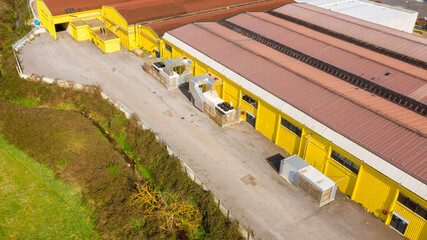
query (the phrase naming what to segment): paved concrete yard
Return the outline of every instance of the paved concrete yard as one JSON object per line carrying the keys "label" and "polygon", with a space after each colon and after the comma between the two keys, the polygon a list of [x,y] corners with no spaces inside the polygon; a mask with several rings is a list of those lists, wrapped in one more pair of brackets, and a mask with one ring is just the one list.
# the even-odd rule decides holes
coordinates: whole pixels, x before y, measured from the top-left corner
{"label": "paved concrete yard", "polygon": [[[110,96],[126,105],[157,130],[170,142],[178,154],[196,173],[242,224],[253,229],[256,239],[389,239],[402,239],[401,235],[364,210],[361,206],[349,200],[342,194],[338,194],[336,200],[320,209],[301,193],[279,176],[265,159],[279,153],[286,156],[285,152],[244,122],[225,129],[219,127],[204,114],[196,109],[179,89],[168,92],[159,82],[144,72],[141,67],[143,61],[123,48],[121,52],[105,54],[89,41],[83,42],[74,41],[65,31],[58,35],[60,40],[55,41],[47,33],[43,34],[21,50],[20,57],[25,72],[87,84],[98,84]],[[247,178],[254,179],[250,184]]]}

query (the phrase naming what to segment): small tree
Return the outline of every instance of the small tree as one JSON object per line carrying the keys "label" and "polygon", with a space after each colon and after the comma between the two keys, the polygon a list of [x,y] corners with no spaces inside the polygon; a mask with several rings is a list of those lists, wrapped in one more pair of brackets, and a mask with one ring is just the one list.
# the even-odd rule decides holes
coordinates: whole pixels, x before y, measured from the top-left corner
{"label": "small tree", "polygon": [[198,209],[188,201],[177,195],[170,193],[162,193],[156,190],[145,183],[146,184],[137,184],[138,193],[133,195],[130,200],[130,205],[137,207],[140,212],[150,218],[156,217],[164,223],[166,229],[171,230],[169,231],[176,230],[185,229],[192,234],[196,233],[199,227],[201,218]]}

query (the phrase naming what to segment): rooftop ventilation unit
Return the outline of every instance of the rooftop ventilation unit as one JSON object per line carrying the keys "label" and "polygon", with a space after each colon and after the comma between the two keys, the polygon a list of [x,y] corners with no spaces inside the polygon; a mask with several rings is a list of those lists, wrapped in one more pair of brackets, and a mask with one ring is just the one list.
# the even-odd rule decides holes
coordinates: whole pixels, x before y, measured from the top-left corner
{"label": "rooftop ventilation unit", "polygon": [[76,12],[74,8],[67,8],[69,9],[65,9],[65,13],[68,14],[75,13]]}

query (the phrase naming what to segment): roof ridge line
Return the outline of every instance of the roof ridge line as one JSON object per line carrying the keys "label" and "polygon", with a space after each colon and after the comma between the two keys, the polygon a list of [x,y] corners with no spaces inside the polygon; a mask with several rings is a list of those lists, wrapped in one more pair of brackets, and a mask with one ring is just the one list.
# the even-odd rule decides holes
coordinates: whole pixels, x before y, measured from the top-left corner
{"label": "roof ridge line", "polygon": [[[276,23],[270,21],[259,17],[252,14],[254,12],[248,12],[239,14],[246,14],[258,19],[275,25],[279,27],[283,28],[300,35],[314,40],[315,41],[321,42],[327,45],[341,50],[348,53],[353,54],[359,57],[378,64],[384,66],[413,77],[419,79],[420,79],[426,83],[427,83],[427,79],[418,77],[411,74],[395,68],[395,67],[388,66],[382,63],[377,61],[358,54],[342,48],[335,45],[332,45],[324,41],[316,39],[310,36],[296,31],[288,28]],[[272,16],[284,21],[287,21],[291,23],[295,24],[297,24],[290,21],[280,18],[277,17],[273,15],[265,13],[269,16]],[[329,36],[344,42],[347,42],[343,40],[327,34],[325,34]],[[369,49],[366,49],[380,55],[382,54]],[[303,26],[301,27],[308,28],[304,26]],[[323,34],[325,33],[323,33],[319,32],[319,33]]]}
{"label": "roof ridge line", "polygon": [[[258,57],[271,62],[279,67],[284,69],[304,79],[309,82],[318,86],[349,101],[383,118],[394,123],[395,124],[425,138],[427,137],[427,135],[410,127],[403,123],[393,118],[388,118],[381,114],[376,111],[370,107],[364,105],[345,95],[341,93],[331,89],[319,83],[291,70],[284,66],[270,59],[266,59],[260,55],[240,45],[239,45],[232,41],[223,37],[200,25],[200,23],[191,23],[204,30],[237,46],[238,47],[243,49]],[[246,79],[243,75],[242,77]],[[255,84],[259,87],[259,85]],[[307,63],[302,63],[305,64]],[[390,103],[393,104],[395,103]]]}

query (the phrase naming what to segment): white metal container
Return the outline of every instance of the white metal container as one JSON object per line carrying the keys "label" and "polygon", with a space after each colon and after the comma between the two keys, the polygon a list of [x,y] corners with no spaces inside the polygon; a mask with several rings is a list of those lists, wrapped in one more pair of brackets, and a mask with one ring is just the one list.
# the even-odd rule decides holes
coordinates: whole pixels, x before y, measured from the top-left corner
{"label": "white metal container", "polygon": [[319,206],[322,206],[334,200],[337,188],[337,184],[330,179],[315,168],[310,165],[302,159],[296,155],[293,155],[281,161],[280,169],[280,173],[283,177],[291,182],[295,186],[303,192],[314,202]]}

